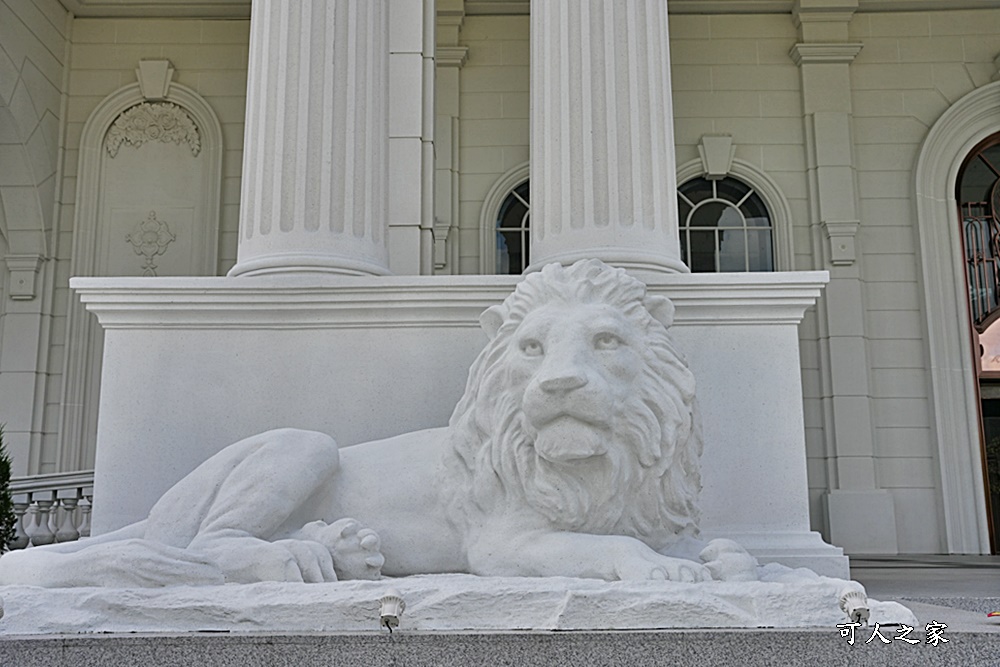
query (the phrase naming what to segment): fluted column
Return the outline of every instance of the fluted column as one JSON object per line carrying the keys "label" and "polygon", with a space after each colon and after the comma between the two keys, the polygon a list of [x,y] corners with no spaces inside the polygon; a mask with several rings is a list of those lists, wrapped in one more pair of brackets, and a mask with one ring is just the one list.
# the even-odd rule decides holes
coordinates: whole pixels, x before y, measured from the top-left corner
{"label": "fluted column", "polygon": [[354,274],[388,274],[387,230],[388,132],[388,0],[255,0],[252,4],[249,73],[238,260],[230,275],[303,272]]}
{"label": "fluted column", "polygon": [[676,199],[676,186],[666,0],[531,0],[531,26],[532,125],[531,136],[531,269],[552,261],[567,263],[589,256],[639,272],[669,272],[688,271],[680,259]]}

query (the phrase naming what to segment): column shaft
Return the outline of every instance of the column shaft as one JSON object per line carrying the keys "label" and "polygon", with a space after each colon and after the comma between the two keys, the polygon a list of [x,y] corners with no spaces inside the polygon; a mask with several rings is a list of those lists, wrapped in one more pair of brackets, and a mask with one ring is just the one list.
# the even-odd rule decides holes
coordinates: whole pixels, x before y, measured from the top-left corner
{"label": "column shaft", "polygon": [[386,274],[387,270],[388,92],[388,0],[255,0],[252,6],[250,56],[238,260],[230,275],[300,272],[359,274]]}
{"label": "column shaft", "polygon": [[667,3],[663,0],[531,0],[531,73],[532,77],[531,184],[532,268],[554,261],[567,263],[590,256],[637,271],[667,272],[688,271],[680,260],[677,219],[675,166],[670,82]]}

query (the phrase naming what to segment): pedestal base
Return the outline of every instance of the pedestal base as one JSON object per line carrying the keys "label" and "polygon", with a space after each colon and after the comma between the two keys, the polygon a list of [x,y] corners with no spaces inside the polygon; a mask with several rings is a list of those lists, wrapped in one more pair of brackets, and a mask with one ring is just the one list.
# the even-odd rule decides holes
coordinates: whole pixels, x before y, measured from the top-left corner
{"label": "pedestal base", "polygon": [[893,498],[889,492],[882,490],[865,490],[861,491],[837,490],[824,495],[824,506],[827,512],[831,540],[842,547],[847,553],[863,555],[898,555],[897,537]]}
{"label": "pedestal base", "polygon": [[[287,426],[327,432],[344,446],[446,424],[465,387],[469,366],[487,340],[477,322],[482,311],[507,297],[518,279],[504,276],[368,277],[270,275],[252,278],[78,278],[71,283],[106,331],[95,482],[94,535],[143,519],[157,499],[178,480],[225,446],[255,433]],[[741,540],[761,561],[811,567],[825,574],[847,576],[844,554],[810,532],[798,328],[805,309],[814,304],[827,277],[824,273],[781,272],[769,274],[671,274],[648,279],[649,293],[671,298],[677,309],[671,333],[695,376],[703,426],[701,527],[705,534]]]}

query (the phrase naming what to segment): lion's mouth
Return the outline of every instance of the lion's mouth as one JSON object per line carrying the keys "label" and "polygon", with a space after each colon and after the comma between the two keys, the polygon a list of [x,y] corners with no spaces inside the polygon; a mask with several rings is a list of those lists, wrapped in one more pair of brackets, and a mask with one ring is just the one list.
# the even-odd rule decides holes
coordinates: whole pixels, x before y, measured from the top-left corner
{"label": "lion's mouth", "polygon": [[572,462],[607,454],[607,431],[603,426],[569,415],[562,415],[548,421],[538,430],[534,440],[534,446],[539,456],[551,462],[558,463]]}

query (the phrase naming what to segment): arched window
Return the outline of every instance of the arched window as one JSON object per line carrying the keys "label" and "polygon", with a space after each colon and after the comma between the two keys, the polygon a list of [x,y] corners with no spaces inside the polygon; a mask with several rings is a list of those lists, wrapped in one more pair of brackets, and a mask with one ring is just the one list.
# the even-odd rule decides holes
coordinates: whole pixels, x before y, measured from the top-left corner
{"label": "arched window", "polygon": [[687,181],[678,187],[678,204],[681,257],[693,272],[725,272],[774,271],[774,256],[772,236],[773,228],[771,217],[764,202],[751,186],[733,177],[711,180],[699,177]]}
{"label": "arched window", "polygon": [[497,274],[517,275],[523,272],[529,262],[530,182],[525,180],[511,191],[503,201],[496,217],[496,246],[495,269]]}

